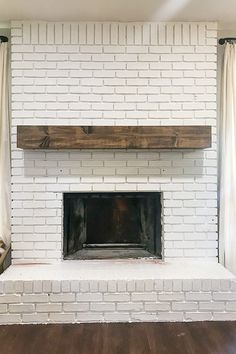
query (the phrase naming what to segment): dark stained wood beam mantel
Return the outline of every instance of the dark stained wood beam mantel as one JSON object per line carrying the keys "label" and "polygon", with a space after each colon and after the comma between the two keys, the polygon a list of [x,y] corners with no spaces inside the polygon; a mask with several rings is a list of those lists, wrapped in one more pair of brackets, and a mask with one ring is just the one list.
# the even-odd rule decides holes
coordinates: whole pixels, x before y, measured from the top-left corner
{"label": "dark stained wood beam mantel", "polygon": [[25,125],[17,127],[17,147],[23,149],[198,149],[209,148],[211,145],[211,126],[41,126]]}

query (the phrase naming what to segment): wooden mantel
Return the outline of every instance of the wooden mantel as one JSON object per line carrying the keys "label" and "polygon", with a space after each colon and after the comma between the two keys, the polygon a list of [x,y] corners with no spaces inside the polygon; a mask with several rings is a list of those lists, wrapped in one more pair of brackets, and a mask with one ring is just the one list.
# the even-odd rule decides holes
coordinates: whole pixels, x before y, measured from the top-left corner
{"label": "wooden mantel", "polygon": [[201,149],[211,147],[211,126],[39,126],[25,125],[17,127],[17,147],[24,149]]}

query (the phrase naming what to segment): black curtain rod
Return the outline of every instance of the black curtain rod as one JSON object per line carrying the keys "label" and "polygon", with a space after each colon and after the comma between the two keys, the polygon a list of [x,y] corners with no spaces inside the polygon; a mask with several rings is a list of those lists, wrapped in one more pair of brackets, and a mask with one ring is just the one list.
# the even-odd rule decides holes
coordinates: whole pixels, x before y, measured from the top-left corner
{"label": "black curtain rod", "polygon": [[232,37],[227,37],[229,38],[220,38],[219,40],[219,44],[222,45],[223,45],[227,42],[236,41],[236,38]]}
{"label": "black curtain rod", "polygon": [[4,42],[8,42],[8,38],[5,36],[0,36],[0,43]]}

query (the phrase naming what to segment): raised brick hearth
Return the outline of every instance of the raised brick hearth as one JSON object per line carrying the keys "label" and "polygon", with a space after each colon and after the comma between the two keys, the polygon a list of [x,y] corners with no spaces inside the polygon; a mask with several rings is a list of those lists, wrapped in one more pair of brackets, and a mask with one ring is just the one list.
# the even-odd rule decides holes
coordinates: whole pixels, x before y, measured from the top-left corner
{"label": "raised brick hearth", "polygon": [[41,323],[64,322],[98,322],[179,321],[217,320],[236,320],[236,278],[217,263],[209,262],[202,263],[196,262],[187,263],[173,262],[164,263],[145,260],[119,260],[101,261],[66,261],[58,265],[31,265],[13,266],[4,273],[0,282],[0,323]]}

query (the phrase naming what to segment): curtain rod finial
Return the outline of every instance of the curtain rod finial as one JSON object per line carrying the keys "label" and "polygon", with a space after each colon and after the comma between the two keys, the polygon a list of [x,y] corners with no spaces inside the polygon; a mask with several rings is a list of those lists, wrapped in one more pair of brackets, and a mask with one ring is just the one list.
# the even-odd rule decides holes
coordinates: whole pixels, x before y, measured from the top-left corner
{"label": "curtain rod finial", "polygon": [[8,42],[8,38],[5,36],[0,36],[0,43],[7,42]]}
{"label": "curtain rod finial", "polygon": [[224,38],[220,38],[219,40],[219,44],[222,45],[226,44],[225,43],[225,39]]}

